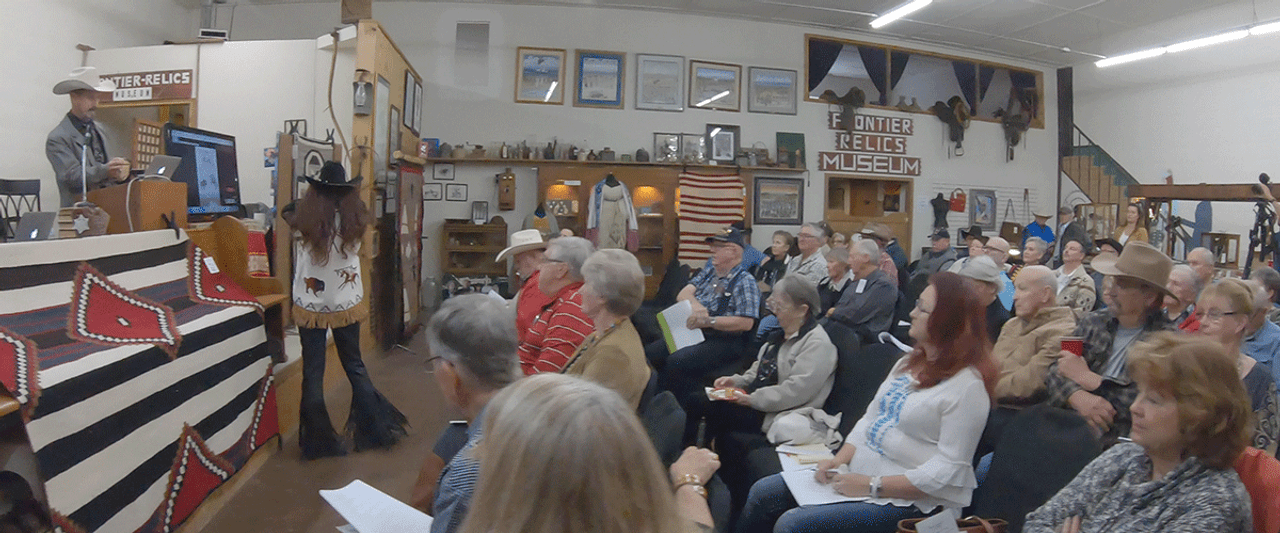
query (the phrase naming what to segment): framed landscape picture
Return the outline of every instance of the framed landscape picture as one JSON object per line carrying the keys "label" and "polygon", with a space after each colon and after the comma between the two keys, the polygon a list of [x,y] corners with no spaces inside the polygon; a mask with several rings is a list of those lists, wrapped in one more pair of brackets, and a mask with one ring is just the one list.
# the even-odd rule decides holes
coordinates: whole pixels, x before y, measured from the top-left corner
{"label": "framed landscape picture", "polygon": [[635,105],[636,109],[671,111],[682,111],[684,107],[684,57],[647,54],[637,54],[636,59],[636,74]]}
{"label": "framed landscape picture", "polygon": [[730,64],[691,60],[690,65],[689,99],[690,107],[731,111],[740,111],[740,88],[741,66]]}
{"label": "framed landscape picture", "polygon": [[754,224],[801,225],[803,218],[804,192],[804,180],[800,178],[756,177],[754,185]]}
{"label": "framed landscape picture", "polygon": [[517,51],[515,94],[515,103],[528,103],[562,105],[564,101],[564,87],[566,51],[562,49],[533,48],[519,47]]}
{"label": "framed landscape picture", "polygon": [[969,221],[971,226],[977,225],[986,231],[996,231],[996,194],[994,190],[972,189],[969,192],[970,206]]}
{"label": "framed landscape picture", "polygon": [[748,112],[793,115],[797,115],[797,71],[792,70],[750,67],[748,71]]}
{"label": "framed landscape picture", "polygon": [[740,146],[740,127],[720,124],[706,124],[706,144],[707,160],[723,163],[734,163]]}
{"label": "framed landscape picture", "polygon": [[615,52],[584,50],[576,50],[577,75],[574,100],[573,105],[577,107],[590,107],[620,109],[624,106],[623,100],[625,64],[626,53],[622,52]]}

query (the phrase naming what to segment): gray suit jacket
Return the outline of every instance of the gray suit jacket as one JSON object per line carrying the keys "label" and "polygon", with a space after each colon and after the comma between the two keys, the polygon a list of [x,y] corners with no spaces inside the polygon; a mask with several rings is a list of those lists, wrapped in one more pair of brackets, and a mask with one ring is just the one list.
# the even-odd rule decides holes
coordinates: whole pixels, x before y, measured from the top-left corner
{"label": "gray suit jacket", "polygon": [[[60,195],[61,207],[69,207],[79,200],[81,193],[81,149],[85,142],[85,136],[76,129],[69,116],[64,116],[62,120],[48,135],[46,143],[46,155],[53,168]],[[88,189],[93,190],[111,185],[112,181],[108,175],[108,164],[98,163],[90,153],[88,158],[86,180]],[[109,145],[106,133],[100,128],[96,128],[99,134],[103,136],[103,146]]]}

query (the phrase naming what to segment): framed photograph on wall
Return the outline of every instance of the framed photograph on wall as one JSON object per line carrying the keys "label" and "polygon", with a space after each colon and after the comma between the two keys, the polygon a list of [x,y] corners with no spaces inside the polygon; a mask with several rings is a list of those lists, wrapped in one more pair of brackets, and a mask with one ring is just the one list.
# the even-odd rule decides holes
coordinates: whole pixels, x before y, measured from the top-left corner
{"label": "framed photograph on wall", "polygon": [[489,203],[486,201],[472,201],[472,212],[471,219],[474,224],[483,224],[487,222],[489,217]]}
{"label": "framed photograph on wall", "polygon": [[684,107],[684,57],[647,54],[636,54],[636,68],[635,109],[670,111],[682,111]]}
{"label": "framed photograph on wall", "polygon": [[624,96],[625,52],[617,52],[586,50],[576,50],[576,77],[574,106],[619,109],[624,108]]}
{"label": "framed photograph on wall", "polygon": [[666,163],[674,163],[680,161],[681,153],[681,135],[674,133],[654,133],[654,148],[653,157],[655,162]]}
{"label": "framed photograph on wall", "polygon": [[740,87],[741,65],[690,60],[689,91],[689,103],[692,108],[740,111]]}
{"label": "framed photograph on wall", "polygon": [[761,113],[792,115],[797,115],[797,91],[798,75],[796,70],[777,69],[757,67],[750,67],[748,71],[748,112]]}
{"label": "framed photograph on wall", "polygon": [[413,125],[411,128],[415,135],[419,135],[422,131],[421,129],[423,109],[423,88],[421,83],[415,82],[414,93],[414,102]]}
{"label": "framed photograph on wall", "polygon": [[447,201],[452,201],[465,202],[468,198],[468,185],[466,184],[451,183],[445,185],[445,197]]}
{"label": "framed photograph on wall", "polygon": [[803,178],[756,177],[754,185],[754,216],[753,220],[755,224],[800,225],[803,221],[804,189],[804,182]]}
{"label": "framed photograph on wall", "polygon": [[562,49],[535,48],[519,47],[517,51],[515,94],[515,103],[525,103],[563,105],[564,101],[564,88],[566,51]]}
{"label": "framed photograph on wall", "polygon": [[394,152],[401,149],[402,134],[400,110],[393,106],[390,109],[390,116],[388,124],[389,131],[388,133],[389,145],[387,151],[387,166],[392,167],[395,163]]}
{"label": "framed photograph on wall", "polygon": [[969,226],[979,226],[985,231],[996,232],[996,194],[994,190],[976,189],[971,189],[969,192],[970,205],[969,220]]}
{"label": "framed photograph on wall", "polygon": [[402,105],[404,126],[412,130],[414,129],[413,117],[416,111],[414,95],[414,89],[416,82],[411,71],[406,68],[405,75],[404,92]]}
{"label": "framed photograph on wall", "polygon": [[433,166],[433,170],[432,179],[442,181],[450,181],[454,180],[454,163],[435,163]]}
{"label": "framed photograph on wall", "polygon": [[740,126],[717,124],[707,124],[705,145],[707,155],[706,160],[732,164],[735,160],[740,146]]}
{"label": "framed photograph on wall", "polygon": [[680,135],[681,143],[680,157],[682,162],[700,164],[706,162],[706,153],[705,146],[706,138],[705,134],[690,134],[686,133]]}
{"label": "framed photograph on wall", "polygon": [[423,184],[423,195],[424,201],[439,201],[443,199],[443,184],[428,182]]}

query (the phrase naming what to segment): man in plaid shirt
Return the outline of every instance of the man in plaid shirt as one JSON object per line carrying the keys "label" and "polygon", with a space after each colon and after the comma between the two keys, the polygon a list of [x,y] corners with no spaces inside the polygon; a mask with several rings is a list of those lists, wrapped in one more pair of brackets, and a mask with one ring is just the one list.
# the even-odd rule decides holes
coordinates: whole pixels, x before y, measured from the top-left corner
{"label": "man in plaid shirt", "polygon": [[545,372],[558,373],[577,349],[594,330],[593,321],[582,310],[582,299],[579,291],[583,284],[581,266],[594,251],[594,247],[588,240],[578,237],[559,237],[548,244],[545,254],[545,260],[538,268],[539,281],[538,288],[542,293],[553,298],[552,302],[543,308],[527,332],[521,338],[519,353],[521,367],[526,375]]}
{"label": "man in plaid shirt", "polygon": [[1082,317],[1071,336],[1084,338],[1084,354],[1080,356],[1064,350],[1050,368],[1045,380],[1051,403],[1076,410],[1104,438],[1104,442],[1114,442],[1116,437],[1128,437],[1131,423],[1130,407],[1137,395],[1137,387],[1130,378],[1127,369],[1127,358],[1133,346],[1155,332],[1175,329],[1162,310],[1169,275],[1173,262],[1160,251],[1145,243],[1138,242],[1128,245],[1117,259],[1096,259],[1093,266],[1096,270],[1115,279],[1107,294],[1116,304]]}

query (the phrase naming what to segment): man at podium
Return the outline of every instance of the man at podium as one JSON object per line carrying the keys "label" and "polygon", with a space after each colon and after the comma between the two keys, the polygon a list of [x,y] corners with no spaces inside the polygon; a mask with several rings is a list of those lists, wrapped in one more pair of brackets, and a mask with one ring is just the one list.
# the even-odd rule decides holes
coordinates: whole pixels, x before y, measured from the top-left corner
{"label": "man at podium", "polygon": [[59,95],[70,95],[71,109],[57,126],[49,133],[46,143],[46,154],[53,168],[60,195],[61,207],[70,207],[83,195],[81,164],[83,156],[86,170],[84,178],[88,191],[105,187],[127,179],[130,168],[129,161],[119,157],[108,159],[104,135],[94,122],[96,110],[101,94],[114,91],[116,85],[109,80],[100,79],[94,67],[81,67],[72,71],[67,78],[54,85],[53,93]]}

